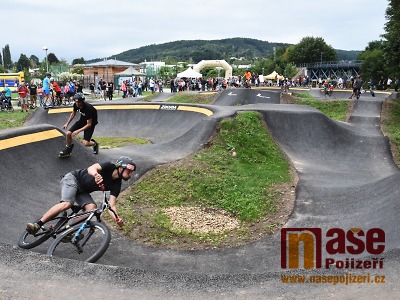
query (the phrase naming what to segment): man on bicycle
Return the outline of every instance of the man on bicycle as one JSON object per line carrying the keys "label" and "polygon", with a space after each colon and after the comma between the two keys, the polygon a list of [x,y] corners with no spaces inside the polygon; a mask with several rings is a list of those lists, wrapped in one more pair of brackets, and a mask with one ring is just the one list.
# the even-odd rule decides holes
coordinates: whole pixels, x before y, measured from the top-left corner
{"label": "man on bicycle", "polygon": [[85,101],[85,96],[81,93],[75,93],[74,98],[75,102],[73,106],[73,109],[67,122],[63,127],[63,129],[67,129],[68,126],[77,113],[75,112],[80,112],[81,116],[79,120],[72,125],[68,130],[66,136],[66,148],[60,152],[59,157],[65,157],[70,156],[73,149],[72,137],[77,135],[83,131],[84,133],[84,137],[82,143],[87,147],[93,147],[94,154],[98,154],[99,148],[99,144],[93,139],[91,139],[97,124],[97,110],[90,104]]}
{"label": "man on bicycle", "polygon": [[353,87],[353,91],[349,99],[352,99],[353,96],[356,96],[356,99],[359,99],[361,92],[361,90],[363,82],[359,75],[357,75],[355,81],[354,79]]}
{"label": "man on bicycle", "polygon": [[[121,190],[122,179],[126,181],[130,179],[132,172],[136,170],[136,165],[132,159],[125,156],[123,156],[117,159],[115,163],[109,162],[97,163],[92,165],[86,169],[80,169],[67,173],[61,180],[61,201],[48,210],[37,223],[28,223],[26,229],[31,234],[35,234],[43,224],[52,219],[62,212],[71,208],[73,204],[77,204],[85,211],[94,210],[97,206],[90,194],[95,191],[110,191],[110,195],[109,202],[112,209],[117,213],[116,206],[117,198]],[[113,213],[109,211],[110,215],[119,226],[123,226],[123,219],[115,217]]]}

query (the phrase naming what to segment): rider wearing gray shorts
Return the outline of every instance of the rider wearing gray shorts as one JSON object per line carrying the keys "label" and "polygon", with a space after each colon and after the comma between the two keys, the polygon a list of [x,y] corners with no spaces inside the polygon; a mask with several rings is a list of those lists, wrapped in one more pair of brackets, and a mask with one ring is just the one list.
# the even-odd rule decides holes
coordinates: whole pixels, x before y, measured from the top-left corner
{"label": "rider wearing gray shorts", "polygon": [[90,194],[86,192],[82,192],[82,190],[75,175],[71,171],[62,178],[60,182],[61,190],[61,202],[69,202],[73,205],[74,204],[78,205],[83,208],[86,204],[95,203],[93,199]]}

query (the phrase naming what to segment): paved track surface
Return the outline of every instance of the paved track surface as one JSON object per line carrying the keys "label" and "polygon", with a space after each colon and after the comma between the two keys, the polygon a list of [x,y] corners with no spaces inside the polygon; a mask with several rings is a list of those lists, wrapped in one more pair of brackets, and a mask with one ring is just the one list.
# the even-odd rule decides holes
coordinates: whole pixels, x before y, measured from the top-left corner
{"label": "paved track surface", "polygon": [[[98,106],[100,124],[96,129],[96,135],[113,136],[142,136],[152,141],[151,145],[126,147],[101,151],[97,157],[81,145],[76,145],[72,158],[58,159],[57,154],[65,145],[62,127],[70,112],[38,110],[25,128],[9,130],[0,133],[1,186],[0,207],[0,299],[70,299],[93,299],[99,296],[118,299],[233,299],[331,299],[375,299],[379,296],[394,300],[400,294],[399,281],[399,227],[397,222],[400,211],[398,203],[400,174],[391,157],[388,141],[380,132],[379,123],[380,106],[386,94],[380,94],[375,98],[360,98],[348,123],[333,121],[312,107],[279,104],[279,92],[261,90],[234,89],[223,92],[213,105],[182,105],[164,102],[166,94],[150,103],[139,102],[135,99],[113,101],[113,110],[107,101]],[[95,265],[44,256],[48,243],[29,251],[19,249],[14,245],[26,222],[39,216],[59,199],[59,178],[68,171],[125,154],[135,157],[139,164],[138,177],[159,164],[174,161],[196,152],[209,140],[221,118],[232,116],[240,110],[259,111],[263,116],[273,136],[293,163],[299,175],[296,206],[286,227],[318,227],[324,230],[334,227],[346,229],[358,227],[365,229],[379,227],[386,232],[386,250],[384,254],[384,268],[379,270],[349,270],[358,275],[377,274],[386,276],[386,284],[331,285],[327,284],[282,284],[280,275],[345,275],[344,270],[285,271],[281,269],[280,233],[245,246],[222,250],[196,251],[172,251],[143,246],[113,232],[112,243],[104,256]],[[27,142],[11,147],[16,137]],[[54,137],[35,140],[36,135]],[[128,102],[133,102],[126,106],[117,106]]]}

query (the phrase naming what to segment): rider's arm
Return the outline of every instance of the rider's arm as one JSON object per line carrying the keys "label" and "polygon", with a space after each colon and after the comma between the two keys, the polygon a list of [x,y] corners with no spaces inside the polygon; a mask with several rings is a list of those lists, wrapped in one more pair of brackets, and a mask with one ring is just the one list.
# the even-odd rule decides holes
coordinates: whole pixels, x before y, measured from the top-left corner
{"label": "rider's arm", "polygon": [[87,122],[87,124],[81,128],[76,130],[75,133],[77,134],[83,131],[84,131],[92,126],[92,119],[88,119]]}
{"label": "rider's arm", "polygon": [[99,173],[102,169],[102,168],[99,163],[96,163],[87,168],[88,171],[88,174],[94,177],[97,185],[101,186],[103,182],[103,178]]}
{"label": "rider's arm", "polygon": [[67,128],[69,124],[75,116],[76,114],[77,113],[73,110],[70,115],[68,120],[64,126],[62,127],[65,129]]}
{"label": "rider's arm", "polygon": [[[109,203],[111,207],[117,215],[118,216],[117,210],[116,207],[117,198],[115,196],[111,195],[110,194]],[[114,213],[110,210],[108,210],[108,212],[110,215],[118,225],[122,227],[124,224],[123,220],[119,217],[115,217]]]}

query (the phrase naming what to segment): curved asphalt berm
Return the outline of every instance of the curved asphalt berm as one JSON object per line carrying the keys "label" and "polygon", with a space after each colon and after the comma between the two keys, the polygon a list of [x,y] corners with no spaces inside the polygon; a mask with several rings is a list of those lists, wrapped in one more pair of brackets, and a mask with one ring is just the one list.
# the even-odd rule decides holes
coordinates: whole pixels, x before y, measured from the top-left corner
{"label": "curved asphalt berm", "polygon": [[[400,174],[392,159],[387,139],[381,135],[376,122],[377,109],[385,95],[358,100],[350,123],[332,121],[317,110],[307,106],[283,105],[259,102],[258,91],[236,89],[223,92],[215,105],[182,105],[171,103],[136,103],[126,106],[107,107],[109,102],[98,106],[100,123],[95,134],[116,136],[127,135],[149,137],[153,145],[124,147],[117,150],[104,150],[96,157],[88,149],[76,144],[72,158],[61,160],[56,155],[64,145],[64,136],[58,128],[66,121],[69,112],[39,110],[31,120],[27,128],[10,130],[0,133],[1,206],[0,215],[0,299],[4,294],[7,299],[36,299],[31,295],[38,294],[37,299],[53,297],[59,299],[71,298],[71,291],[75,291],[74,298],[83,299],[88,297],[87,285],[91,285],[89,299],[104,295],[118,299],[152,299],[156,298],[183,299],[229,299],[233,298],[254,299],[294,298],[315,299],[332,297],[337,298],[385,297],[389,299],[398,295],[399,245],[398,217],[400,212],[398,203]],[[211,136],[221,118],[231,116],[241,110],[255,110],[262,114],[273,136],[294,164],[299,176],[296,205],[287,227],[351,228],[358,227],[365,228],[378,227],[385,230],[387,243],[384,270],[353,271],[356,275],[370,273],[384,274],[387,278],[386,285],[355,285],[349,286],[284,284],[279,280],[282,274],[333,274],[332,270],[284,272],[280,266],[280,233],[276,234],[248,245],[222,250],[196,251],[172,251],[143,246],[114,233],[109,249],[96,265],[45,257],[46,244],[29,251],[18,249],[14,246],[21,230],[28,221],[34,218],[59,199],[59,176],[72,169],[124,154],[133,156],[139,163],[139,176],[158,164],[177,160],[199,150]],[[277,97],[275,92],[262,91],[261,95],[272,98]],[[250,105],[238,106],[244,99],[253,99]],[[23,285],[15,287],[15,280]],[[242,96],[231,96],[230,91]]]}

